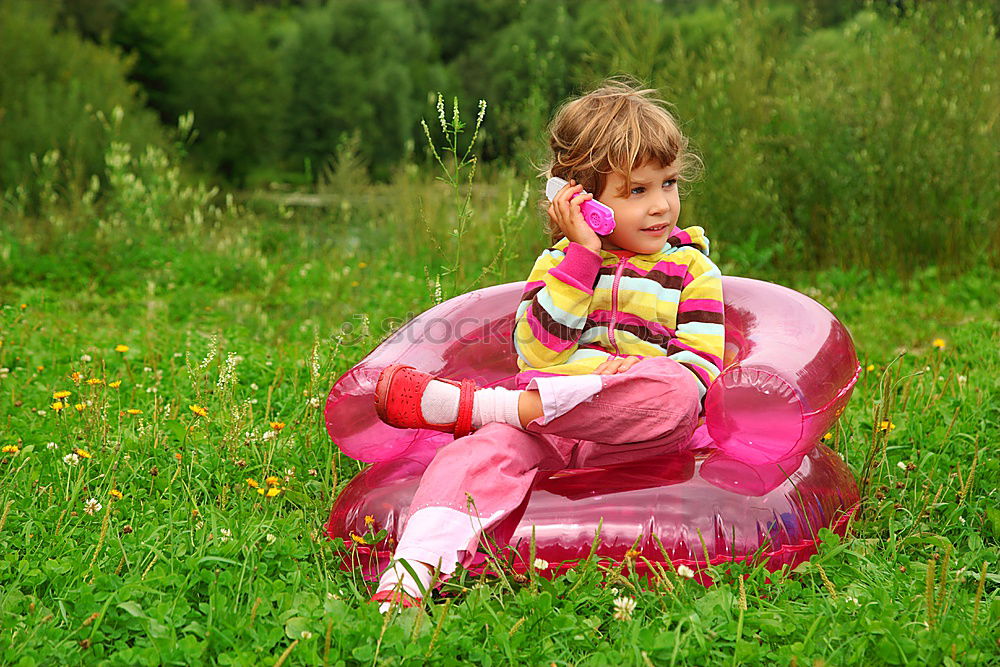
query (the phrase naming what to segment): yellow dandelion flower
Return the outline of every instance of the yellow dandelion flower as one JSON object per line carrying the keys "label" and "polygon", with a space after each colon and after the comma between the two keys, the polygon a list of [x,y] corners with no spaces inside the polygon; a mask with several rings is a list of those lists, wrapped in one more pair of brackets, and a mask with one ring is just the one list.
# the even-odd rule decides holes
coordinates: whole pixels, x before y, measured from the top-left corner
{"label": "yellow dandelion flower", "polygon": [[109,491],[109,495],[112,501],[119,500],[123,498],[123,494],[117,489],[113,489]]}
{"label": "yellow dandelion flower", "polygon": [[6,445],[0,448],[0,452],[7,454],[11,454],[15,455],[19,453],[20,449],[17,445]]}
{"label": "yellow dandelion flower", "polygon": [[62,391],[57,391],[53,393],[52,398],[58,400],[68,397],[73,393],[69,391],[61,390]]}
{"label": "yellow dandelion flower", "polygon": [[248,486],[252,488],[258,488],[259,484],[255,479],[251,478],[248,478],[245,480]]}
{"label": "yellow dandelion flower", "polygon": [[93,458],[91,454],[85,450],[81,448],[75,448],[74,453],[79,457],[88,459]]}
{"label": "yellow dandelion flower", "polygon": [[86,380],[87,384],[92,386],[104,384],[104,380],[100,378],[90,378]]}
{"label": "yellow dandelion flower", "polygon": [[177,461],[181,461],[182,459],[182,454],[178,452],[174,454],[174,456]]}
{"label": "yellow dandelion flower", "polygon": [[118,344],[114,349],[114,351],[121,353],[125,353],[125,352],[129,351],[130,348],[126,345],[122,344]]}
{"label": "yellow dandelion flower", "polygon": [[634,559],[640,555],[642,551],[636,550],[631,550],[631,549],[626,552],[625,557],[627,559]]}
{"label": "yellow dandelion flower", "polygon": [[875,370],[875,366],[874,364],[870,364],[866,366],[866,371],[870,372]]}
{"label": "yellow dandelion flower", "polygon": [[273,487],[266,490],[266,497],[273,497],[278,495],[282,492],[282,488]]}
{"label": "yellow dandelion flower", "polygon": [[258,488],[257,491],[257,493],[261,495],[265,494],[266,490],[262,488]]}
{"label": "yellow dandelion flower", "polygon": [[71,373],[69,377],[73,380],[74,383],[79,384],[82,378],[82,376],[79,372],[75,371]]}
{"label": "yellow dandelion flower", "polygon": [[20,306],[21,309],[23,310],[27,308],[27,304],[23,303]]}
{"label": "yellow dandelion flower", "polygon": [[941,338],[935,338],[932,342],[932,346],[938,349],[942,349],[946,347],[947,344],[945,340]]}
{"label": "yellow dandelion flower", "polygon": [[109,388],[119,388],[122,382],[121,380],[117,380],[112,382],[108,383]]}
{"label": "yellow dandelion flower", "polygon": [[882,420],[879,425],[879,431],[890,431],[896,428],[895,424],[888,420]]}
{"label": "yellow dandelion flower", "polygon": [[351,282],[351,287],[358,287],[360,284],[360,282],[355,280]]}
{"label": "yellow dandelion flower", "polygon": [[40,365],[35,367],[38,372],[42,372],[44,370],[44,366]]}
{"label": "yellow dandelion flower", "polygon": [[192,412],[201,417],[207,417],[208,413],[207,409],[201,406],[193,404],[188,407]]}
{"label": "yellow dandelion flower", "polygon": [[361,536],[351,532],[350,537],[355,543],[364,545],[367,544],[366,540]]}
{"label": "yellow dandelion flower", "polygon": [[64,408],[67,406],[63,403],[64,402],[58,401],[50,405],[52,410],[59,412]]}
{"label": "yellow dandelion flower", "polygon": [[79,412],[81,412],[85,409],[86,405],[83,403],[76,403],[78,404],[74,404],[74,408]]}
{"label": "yellow dandelion flower", "polygon": [[142,413],[141,409],[130,408],[125,411],[127,414],[132,415],[137,415]]}
{"label": "yellow dandelion flower", "polygon": [[280,485],[280,479],[275,476],[271,476],[264,479],[265,483],[269,486],[276,486]]}
{"label": "yellow dandelion flower", "polygon": [[358,268],[363,269],[367,267],[368,265],[366,262],[362,261],[358,263]]}
{"label": "yellow dandelion flower", "polygon": [[832,439],[834,435],[830,432],[826,432],[828,433],[825,433],[822,439],[827,441]]}
{"label": "yellow dandelion flower", "polygon": [[364,522],[366,526],[370,527],[374,526],[375,521],[374,516],[370,515],[366,515],[364,518]]}
{"label": "yellow dandelion flower", "polygon": [[280,431],[285,428],[286,424],[280,421],[273,421],[269,423],[272,430],[276,431]]}

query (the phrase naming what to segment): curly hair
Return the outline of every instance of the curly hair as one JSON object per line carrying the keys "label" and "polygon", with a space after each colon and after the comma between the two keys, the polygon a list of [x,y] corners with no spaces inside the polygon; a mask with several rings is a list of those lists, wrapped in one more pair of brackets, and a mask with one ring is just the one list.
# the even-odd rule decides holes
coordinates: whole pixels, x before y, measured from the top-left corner
{"label": "curly hair", "polygon": [[[597,198],[601,196],[611,174],[616,173],[623,177],[625,183],[622,195],[630,189],[630,172],[650,161],[674,166],[682,179],[689,180],[699,160],[688,148],[688,142],[663,100],[655,97],[657,90],[639,87],[633,80],[612,78],[605,81],[598,88],[565,103],[559,108],[548,127],[551,156],[543,171],[545,177],[557,176],[567,180],[574,179]],[[562,233],[547,222],[546,229],[553,242],[562,237]]]}

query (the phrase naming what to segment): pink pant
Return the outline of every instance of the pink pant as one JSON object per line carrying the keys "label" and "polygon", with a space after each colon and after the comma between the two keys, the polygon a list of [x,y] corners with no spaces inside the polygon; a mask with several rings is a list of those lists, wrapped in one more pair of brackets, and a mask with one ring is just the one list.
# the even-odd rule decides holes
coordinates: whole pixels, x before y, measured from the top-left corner
{"label": "pink pant", "polygon": [[492,423],[439,449],[423,475],[410,507],[410,514],[394,556],[439,565],[443,574],[450,575],[458,565],[469,565],[484,531],[493,532],[501,544],[503,532],[512,532],[520,518],[530,489],[539,474],[563,469],[622,463],[676,451],[686,445],[697,423],[700,406],[697,383],[691,372],[676,362],[664,357],[645,358],[623,373],[601,376],[601,391],[548,422],[544,416],[529,423],[526,431],[504,423]]}

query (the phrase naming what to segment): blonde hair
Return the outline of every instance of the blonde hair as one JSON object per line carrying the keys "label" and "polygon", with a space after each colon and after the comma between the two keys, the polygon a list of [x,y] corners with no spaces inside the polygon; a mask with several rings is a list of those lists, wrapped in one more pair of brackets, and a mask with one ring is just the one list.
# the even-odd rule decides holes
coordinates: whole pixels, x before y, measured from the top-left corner
{"label": "blonde hair", "polygon": [[[655,89],[642,89],[631,79],[608,79],[598,88],[566,103],[559,108],[548,127],[551,158],[544,170],[545,177],[557,176],[567,180],[574,179],[596,198],[600,197],[611,174],[623,176],[625,184],[623,192],[630,190],[630,172],[650,161],[677,168],[680,178],[687,180],[699,159],[688,151],[688,142],[663,100],[657,98]],[[554,230],[546,218],[546,230],[554,242],[563,236],[557,226]]]}

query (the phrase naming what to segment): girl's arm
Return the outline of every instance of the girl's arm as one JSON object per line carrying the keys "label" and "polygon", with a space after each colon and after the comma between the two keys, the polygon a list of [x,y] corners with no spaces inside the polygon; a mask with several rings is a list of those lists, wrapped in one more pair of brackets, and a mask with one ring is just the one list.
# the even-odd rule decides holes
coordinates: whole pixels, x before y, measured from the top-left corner
{"label": "girl's arm", "polygon": [[698,379],[700,395],[703,399],[711,382],[721,373],[725,341],[724,326],[724,315],[721,272],[707,256],[695,252],[682,288],[679,302],[675,335],[667,345],[668,356],[686,366]]}
{"label": "girl's arm", "polygon": [[529,276],[517,313],[513,337],[515,348],[521,361],[531,368],[539,369],[564,363],[577,349],[589,313],[595,285],[602,259],[599,254],[577,243],[570,243],[565,250],[547,249],[536,261]]}

